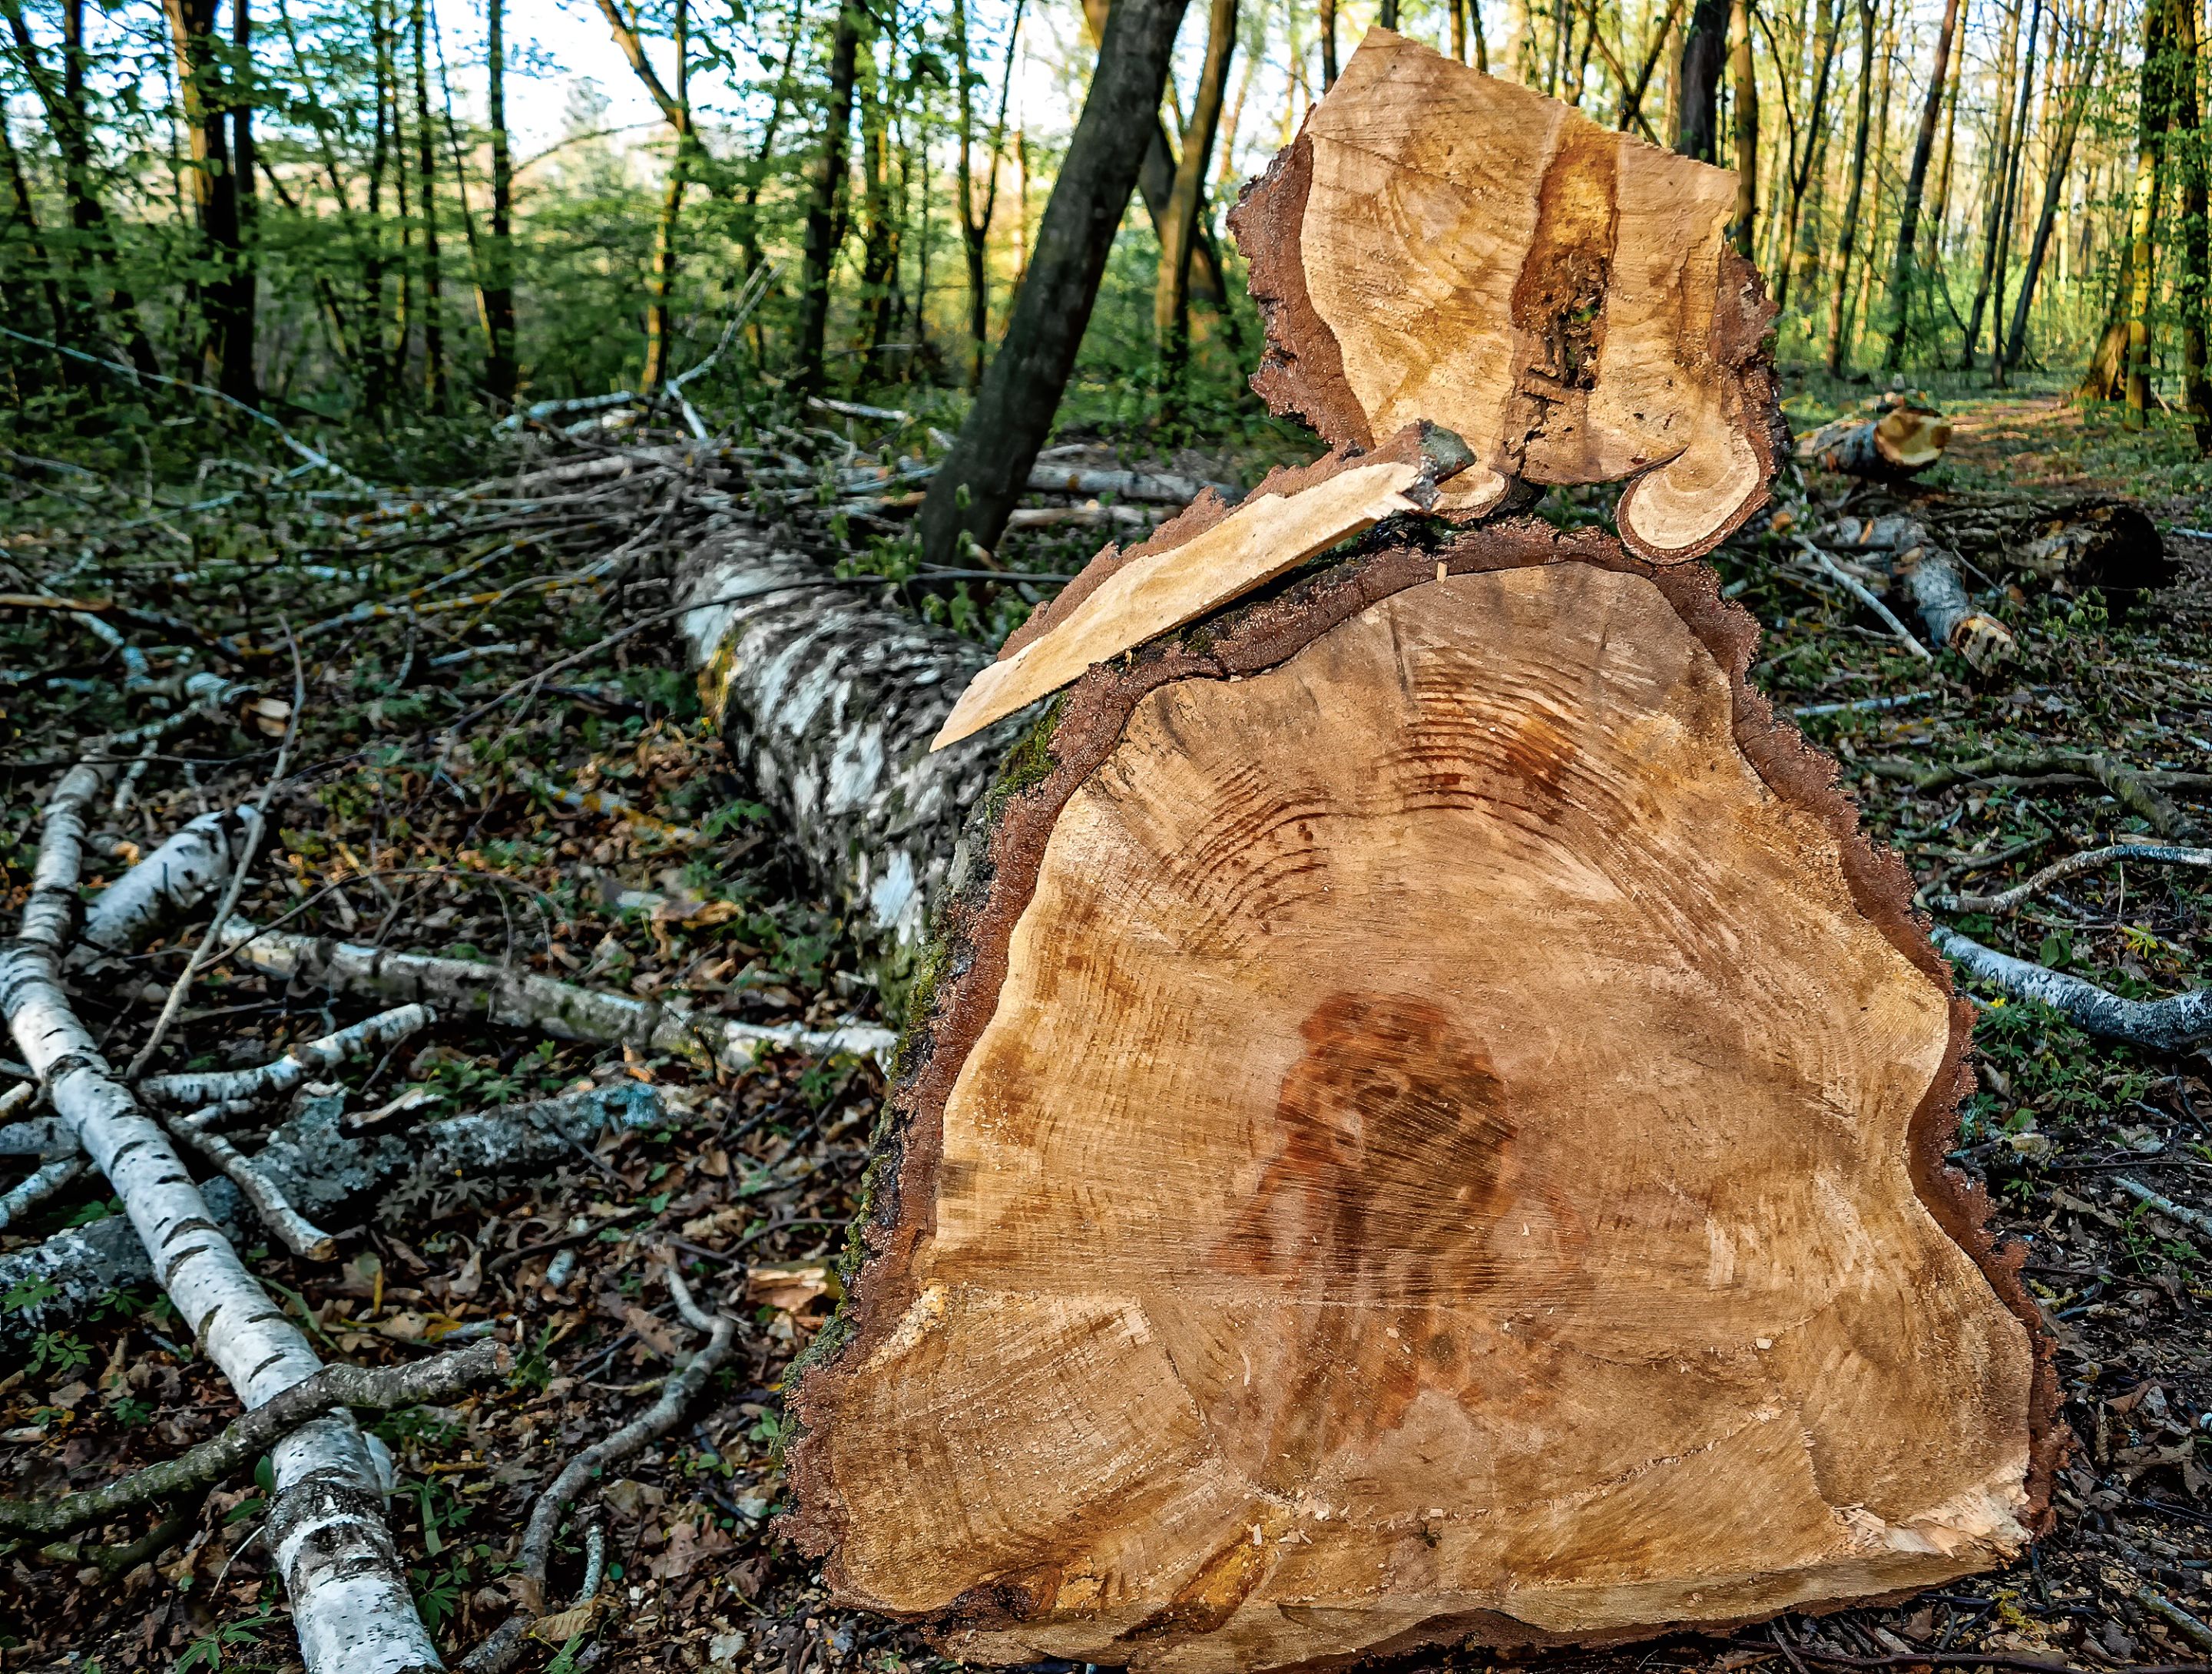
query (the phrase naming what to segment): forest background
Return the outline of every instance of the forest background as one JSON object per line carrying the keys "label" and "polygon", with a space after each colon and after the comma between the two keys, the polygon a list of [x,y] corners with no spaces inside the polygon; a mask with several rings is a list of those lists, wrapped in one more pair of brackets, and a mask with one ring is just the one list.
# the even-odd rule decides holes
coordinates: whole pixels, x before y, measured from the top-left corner
{"label": "forest background", "polygon": [[[1010,318],[1093,70],[1107,0],[523,0],[216,1],[5,0],[3,270],[10,281],[3,371],[14,423],[93,447],[161,447],[159,421],[175,411],[114,374],[60,350],[216,387],[231,399],[337,432],[410,478],[452,470],[486,409],[659,387],[705,358],[742,312],[742,351],[721,356],[691,395],[739,403],[781,391],[891,402],[952,426]],[[2191,0],[1221,0],[1182,9],[1158,137],[1114,246],[1068,394],[1070,416],[1182,436],[1261,423],[1243,383],[1258,336],[1222,215],[1376,21],[1578,106],[1601,121],[1737,167],[1743,179],[1735,238],[1769,276],[1784,364],[1893,374],[1974,366],[1989,379],[2081,372],[2088,394],[2202,411],[2206,182],[2198,20]]]}

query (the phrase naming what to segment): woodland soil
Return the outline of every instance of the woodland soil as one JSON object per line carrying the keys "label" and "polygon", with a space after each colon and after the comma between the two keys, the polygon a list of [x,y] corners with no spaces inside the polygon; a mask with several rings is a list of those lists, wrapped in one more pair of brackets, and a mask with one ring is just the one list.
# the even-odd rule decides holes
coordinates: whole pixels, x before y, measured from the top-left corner
{"label": "woodland soil", "polygon": [[[343,1239],[344,1260],[318,1267],[270,1246],[251,1260],[329,1356],[395,1364],[472,1321],[503,1320],[519,1337],[521,1374],[507,1391],[383,1421],[400,1473],[391,1520],[432,1629],[455,1658],[508,1613],[500,1578],[531,1499],[569,1456],[638,1412],[689,1337],[649,1276],[656,1252],[680,1254],[705,1299],[744,1313],[739,1351],[686,1426],[603,1487],[611,1568],[597,1620],[525,1667],[892,1671],[944,1665],[913,1628],[830,1607],[812,1568],[776,1538],[785,1369],[830,1307],[816,1277],[855,1210],[883,1078],[872,1062],[781,1056],[734,1074],[446,1018],[390,1055],[332,1075],[354,1113],[418,1087],[446,1114],[629,1079],[659,1091],[665,1119],[611,1136],[540,1183],[460,1180],[387,1208]],[[390,623],[315,641],[296,779],[271,813],[279,834],[239,910],[257,923],[495,961],[762,1022],[880,1019],[886,1006],[832,910],[803,886],[700,712],[668,634],[636,634],[442,752],[429,731],[514,680],[666,603],[643,579],[552,606],[528,593],[483,608],[459,646]],[[2027,1560],[1935,1597],[1603,1652],[1426,1654],[1405,1667],[1774,1670],[1931,1664],[1971,1653],[2085,1669],[2195,1663],[2212,1653],[2172,1611],[2212,1619],[2212,1240],[2160,1220],[2120,1190],[2123,1176],[2199,1210],[2212,1209],[2212,1095],[2204,1063],[2098,1042],[2037,1007],[1984,1005],[1956,1161],[1984,1177],[2057,1337],[2064,1419],[2081,1444],[2058,1477],[2053,1530]],[[1784,710],[1900,696],[1911,704],[1803,716],[1799,725],[1837,756],[1868,824],[1928,886],[1996,890],[2063,853],[2139,834],[2139,822],[2091,784],[1978,780],[1923,794],[1872,767],[2019,749],[2100,749],[2146,770],[2212,772],[2212,542],[2177,537],[2181,583],[2125,612],[2100,599],[2014,596],[2005,607],[2022,654],[1992,678],[1944,653],[1931,669],[1844,599],[1807,591],[1753,535],[1714,555],[1725,584],[1765,630],[1753,678]],[[183,1543],[118,1573],[21,1551],[0,1560],[0,1670],[290,1669],[292,1639],[258,1530],[264,1485],[221,1483]],[[234,1398],[149,1290],[35,1343],[0,1383],[0,1490],[49,1496],[178,1452],[236,1415]],[[2191,529],[2212,522],[2186,428],[2161,415],[2141,434],[2035,392],[1997,397],[1947,393],[1960,433],[1938,482],[2115,488]],[[2118,867],[2066,882],[2010,916],[1953,919],[1969,936],[2134,995],[2212,983],[2203,874]],[[229,970],[200,980],[160,1069],[258,1062],[368,1010]],[[110,829],[138,847],[258,788],[273,741],[234,728],[178,745]],[[36,834],[35,805],[100,701],[21,680],[9,700],[4,900],[20,901]],[[196,932],[151,946],[85,1009],[118,1063],[142,1040]],[[49,612],[0,616],[0,663],[45,678],[113,680],[100,646]],[[46,575],[88,525],[56,516],[10,531],[13,562]],[[1123,462],[1255,482],[1272,458],[1129,451]],[[117,1206],[87,1188],[0,1236],[9,1248]],[[1073,572],[1098,536],[1007,546],[1010,569]],[[562,787],[611,790],[661,825],[562,803]],[[278,578],[296,631],[325,615],[315,583]],[[1834,385],[1791,401],[1800,428],[1865,393]],[[580,1516],[556,1556],[554,1594],[565,1599],[580,1575]],[[958,624],[1000,633],[1024,612],[939,605]],[[485,572],[488,590],[550,567],[520,552]],[[1546,513],[1577,523],[1597,513],[1555,494]],[[432,668],[430,657],[492,644],[514,648]]]}

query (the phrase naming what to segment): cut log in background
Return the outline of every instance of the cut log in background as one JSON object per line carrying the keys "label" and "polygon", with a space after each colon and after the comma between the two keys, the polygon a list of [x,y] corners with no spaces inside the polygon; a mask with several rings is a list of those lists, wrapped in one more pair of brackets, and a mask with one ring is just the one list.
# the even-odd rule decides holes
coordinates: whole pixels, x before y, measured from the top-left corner
{"label": "cut log in background", "polygon": [[1952,437],[1952,425],[1945,416],[1916,402],[1899,398],[1887,401],[1875,416],[1845,415],[1798,439],[1796,457],[1830,470],[1877,482],[1897,482],[1919,475],[1940,461]]}
{"label": "cut log in background", "polygon": [[2044,1512],[2052,1392],[2014,1269],[1989,1252],[1979,1196],[1945,1168],[1967,1019],[1909,910],[1905,874],[1860,839],[1831,774],[1742,683],[1755,632],[1703,569],[1656,570],[1604,539],[1516,523],[1471,531],[1438,551],[1397,543],[1082,680],[1029,743],[950,905],[895,1101],[854,1315],[797,1391],[799,1534],[848,1599],[936,1619],[950,1652],[996,1663],[1049,1656],[1183,1670],[1271,1667],[1467,1637],[1501,1645],[1599,1639],[1939,1583],[2013,1556]]}

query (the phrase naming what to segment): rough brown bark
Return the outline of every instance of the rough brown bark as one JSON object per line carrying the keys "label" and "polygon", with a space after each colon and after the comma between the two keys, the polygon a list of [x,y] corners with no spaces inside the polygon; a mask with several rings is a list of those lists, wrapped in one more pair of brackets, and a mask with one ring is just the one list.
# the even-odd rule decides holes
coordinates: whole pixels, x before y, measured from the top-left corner
{"label": "rough brown bark", "polygon": [[2016,1253],[1993,1250],[1980,1191],[1947,1168],[1970,1016],[1911,915],[1910,877],[1862,838],[1833,772],[1744,682],[1757,631],[1702,566],[1648,566],[1601,535],[1486,524],[1441,546],[1392,543],[1087,674],[1021,749],[969,837],[900,1063],[851,1305],[798,1380],[794,1533],[845,1600],[927,1622],[948,1653],[995,1664],[1062,1658],[1158,1670],[1268,1669],[1457,1641],[1516,1646],[1626,1637],[1934,1584],[2006,1561],[2045,1515],[2057,1389]]}
{"label": "rough brown bark", "polygon": [[191,189],[204,257],[211,275],[201,289],[201,310],[205,327],[202,356],[210,381],[235,399],[252,405],[259,400],[253,365],[254,283],[241,246],[239,181],[228,119],[231,91],[219,68],[215,35],[216,0],[164,0],[191,161]]}
{"label": "rough brown bark", "polygon": [[1677,64],[1675,86],[1680,113],[1674,148],[1682,155],[1705,162],[1718,162],[1718,94],[1727,55],[1729,0],[1693,0],[1688,27],[1683,36]]}
{"label": "rough brown bark", "polygon": [[487,87],[491,200],[483,296],[488,346],[484,386],[495,410],[502,414],[513,405],[520,379],[516,344],[512,242],[513,173],[505,102],[504,0],[487,0]]}
{"label": "rough brown bark", "polygon": [[1332,445],[1365,446],[1424,418],[1460,434],[1482,468],[1461,477],[1457,493],[1495,495],[1495,477],[1558,484],[1629,480],[1616,512],[1632,549],[1663,562],[1707,552],[1765,501],[1780,434],[1773,375],[1762,343],[1773,313],[1753,270],[1727,247],[1724,234],[1735,191],[1730,177],[1600,127],[1564,105],[1477,72],[1379,29],[1231,216],[1267,331],[1267,350],[1253,383],[1277,412],[1299,414]]}
{"label": "rough brown bark", "polygon": [[1121,0],[1113,9],[1084,108],[1037,232],[1036,249],[1002,343],[985,374],[975,402],[932,484],[918,519],[923,552],[932,562],[950,563],[969,542],[987,549],[996,543],[1047,433],[1082,340],[1111,244],[1139,172],[1147,130],[1154,126],[1184,0]]}

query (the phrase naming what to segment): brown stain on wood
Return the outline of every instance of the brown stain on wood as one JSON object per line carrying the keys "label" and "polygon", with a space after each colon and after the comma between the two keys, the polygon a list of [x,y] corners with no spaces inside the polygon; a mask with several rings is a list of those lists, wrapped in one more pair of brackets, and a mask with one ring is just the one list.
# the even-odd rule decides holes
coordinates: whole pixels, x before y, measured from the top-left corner
{"label": "brown stain on wood", "polygon": [[[1255,1154],[1242,1221],[1233,1214],[1210,1248],[1209,1261],[1270,1287],[1321,1289],[1304,1312],[1263,1332],[1256,1314],[1233,1306],[1211,1344],[1186,1334],[1162,1339],[1158,1321],[1085,1303],[1039,1342],[1096,1343],[1146,1390],[1143,1440],[1126,1440],[1115,1457],[1129,1467],[1084,1509],[1079,1495],[1048,1544],[995,1576],[980,1576],[937,1610],[943,1642],[962,1655],[1022,1661],[1036,1654],[1105,1654],[1115,1637],[1154,1624],[1123,1656],[1144,1666],[1176,1650],[1175,1666],[1315,1665],[1469,1634],[1499,1645],[1611,1641],[1694,1617],[1702,1626],[1757,1618],[1784,1606],[1754,1590],[1707,1593],[1704,1613],[1677,1604],[1644,1622],[1534,1622],[1490,1604],[1455,1605],[1419,1578],[1474,1560],[1481,1519],[1376,1528],[1383,1573],[1401,1574],[1406,1613],[1389,1614],[1390,1584],[1368,1605],[1317,1600],[1306,1548],[1269,1533],[1269,1518],[1297,1504],[1297,1466],[1327,1456],[1348,1434],[1404,1428],[1433,1389],[1483,1387],[1454,1373],[1469,1350],[1511,1334],[1410,1334],[1399,1317],[1425,1313],[1411,1271],[1394,1278],[1389,1256],[1352,1258],[1349,1267],[1385,1299],[1361,1331],[1321,1318],[1344,1262],[1310,1258],[1304,1271],[1280,1240],[1261,1234],[1284,1217],[1320,1216],[1324,1239],[1348,1236],[1340,1197],[1371,1218],[1374,1195],[1352,1176],[1365,1174],[1364,1130],[1354,1145],[1335,1090],[1380,1072],[1343,1044],[1358,1008],[1397,1007],[1403,1050],[1426,1068],[1399,1090],[1382,1081],[1378,1110],[1427,1108],[1439,1125],[1501,1143],[1450,1165],[1492,1202],[1533,1198],[1521,1171],[1530,1116],[1498,1068],[1497,1040],[1463,1039],[1449,1012],[1387,987],[1341,988],[1311,1009],[1269,1107],[1279,1119]],[[878,1605],[884,1577],[851,1568],[855,1513],[836,1440],[889,1416],[866,1368],[927,1313],[921,1277],[939,1233],[938,1187],[944,1115],[1000,1004],[1012,945],[1069,804],[1109,765],[1138,711],[1153,695],[1184,682],[1245,679],[1284,664],[1365,611],[1431,581],[1439,556],[1452,576],[1577,566],[1654,588],[1714,664],[1729,694],[1726,737],[1769,794],[1809,821],[1839,869],[1850,907],[1942,997],[1950,981],[1911,907],[1911,883],[1900,862],[1867,842],[1832,763],[1746,684],[1756,625],[1720,597],[1711,571],[1630,558],[1604,537],[1558,534],[1533,521],[1488,525],[1437,552],[1386,544],[1285,593],[1231,613],[1203,645],[1154,645],[1124,665],[1094,670],[1071,694],[1050,743],[1057,766],[1042,784],[1013,800],[942,924],[950,973],[909,1049],[912,1069],[893,1092],[893,1189],[878,1190],[852,1338],[805,1377],[793,1399],[805,1430],[791,1459],[799,1507],[789,1531],[808,1550],[830,1553],[828,1574],[854,1601]],[[2025,1435],[2029,1452],[2018,1514],[2033,1526],[2045,1522],[2051,1473],[2066,1436],[2057,1424],[2051,1344],[2017,1275],[2021,1251],[1998,1251],[1987,1233],[1988,1204],[1979,1188],[1945,1163],[1963,1088],[1971,1012],[1945,1002],[1939,1062],[1905,1123],[1905,1155],[1914,1199],[1978,1268],[2033,1351],[2021,1405],[1990,1413]],[[1530,711],[1538,725],[1496,742],[1489,768],[1431,751],[1425,792],[1545,818],[1577,817],[1583,767],[1555,719]],[[1624,1477],[1555,1548],[1520,1555],[1515,1573],[1559,1585],[1589,1584],[1623,1564],[1660,1525]],[[1224,1597],[1206,1579],[1246,1520],[1261,1525],[1263,1571],[1220,1623],[1176,1615],[1190,1592]],[[1522,1352],[1526,1382],[1492,1391],[1510,1413],[1516,1391],[1571,1386],[1589,1364],[1561,1350],[1558,1328]],[[1231,1374],[1210,1410],[1185,1408],[1194,1354],[1263,1351],[1261,1366]],[[1588,1271],[1626,1224],[1608,1217],[1551,1234],[1562,1271]],[[1303,814],[1257,783],[1240,792],[1248,830],[1297,831]],[[1715,1464],[1669,1467],[1678,1482],[1695,1483],[1723,1463],[1763,1457],[1758,1428],[1713,1442]],[[1869,1569],[1854,1588],[1802,1594],[1801,1608],[1889,1594],[1914,1583],[1892,1570]],[[1221,1473],[1196,1468],[1225,1431],[1246,1465],[1243,1501],[1220,1500]],[[1743,1513],[1740,1489],[1753,1465],[1729,1462],[1735,1495],[1712,1503],[1716,1529]],[[1358,1359],[1356,1392],[1316,1371],[1341,1344]],[[1495,1277],[1468,1256],[1445,1289],[1477,1295]],[[1195,1530],[1217,1531],[1164,1573],[1164,1550]],[[994,1435],[991,1412],[1011,1385],[981,1397],[985,1410],[964,1419]],[[1581,1303],[1571,1285],[1534,1307],[1571,1313]],[[1008,1408],[1004,1447],[1019,1453],[1026,1428]],[[1004,1343],[1014,1315],[994,1315],[984,1341]],[[904,1353],[904,1380],[938,1375]],[[1847,1471],[1849,1458],[1809,1459],[1820,1471]],[[1463,1089],[1435,1116],[1439,1087]],[[1037,1585],[1010,1586],[1007,1576],[1036,1576]]]}

